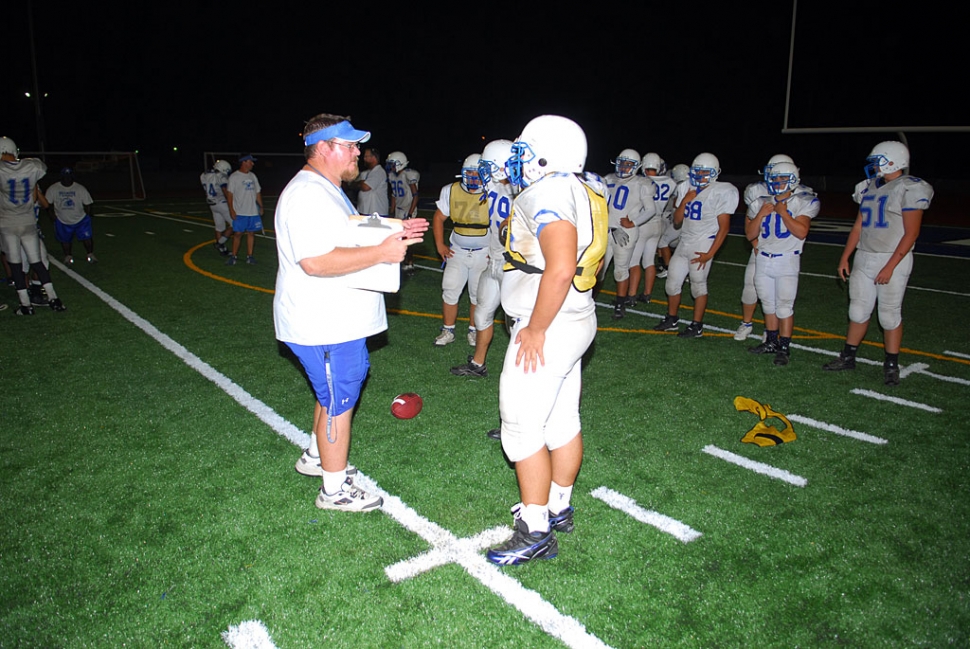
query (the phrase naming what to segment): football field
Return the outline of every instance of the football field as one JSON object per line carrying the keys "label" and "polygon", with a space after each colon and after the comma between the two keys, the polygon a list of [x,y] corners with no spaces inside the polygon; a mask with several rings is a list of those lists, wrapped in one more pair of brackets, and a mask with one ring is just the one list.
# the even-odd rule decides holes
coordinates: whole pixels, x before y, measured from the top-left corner
{"label": "football field", "polygon": [[[510,508],[519,499],[513,470],[486,431],[498,426],[498,382],[508,337],[498,326],[484,379],[455,377],[448,368],[466,362],[467,295],[461,300],[457,342],[439,349],[432,344],[441,323],[441,273],[430,232],[417,248],[418,272],[387,298],[389,331],[369,341],[372,368],[355,417],[351,457],[361,483],[385,496],[382,510],[365,514],[320,511],[312,504],[320,482],[293,471],[311,425],[313,396],[298,363],[274,338],[272,312],[277,257],[271,229],[256,240],[257,265],[226,266],[211,244],[211,219],[203,201],[100,204],[94,225],[99,263],[65,266],[53,255],[51,275],[67,312],[39,309],[32,319],[0,311],[0,451],[0,647],[826,647],[967,646],[970,641],[970,434],[970,339],[970,260],[941,249],[917,255],[905,305],[901,386],[883,386],[881,332],[873,320],[855,372],[827,373],[821,369],[844,345],[848,287],[834,277],[846,223],[817,223],[827,235],[805,245],[790,366],[746,352],[759,341],[735,342],[747,243],[730,236],[711,271],[705,336],[688,340],[650,330],[667,311],[662,279],[653,299],[612,320],[612,278],[599,295],[599,332],[584,361],[582,409],[585,459],[573,496],[577,530],[560,536],[558,558],[505,569],[486,563],[483,551],[510,533]],[[768,405],[781,416],[764,421],[794,440],[767,447],[740,441],[762,419],[736,404],[737,396]],[[392,418],[389,403],[402,391],[421,394],[425,409],[411,421]],[[0,287],[0,299],[14,306],[14,290]],[[49,251],[56,252],[52,229],[44,224]],[[692,305],[686,286],[682,325]]]}

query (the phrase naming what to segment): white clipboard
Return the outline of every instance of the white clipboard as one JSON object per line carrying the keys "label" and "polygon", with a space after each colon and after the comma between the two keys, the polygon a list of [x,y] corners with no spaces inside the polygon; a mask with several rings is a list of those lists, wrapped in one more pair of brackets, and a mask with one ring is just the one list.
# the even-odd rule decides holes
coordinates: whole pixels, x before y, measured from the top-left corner
{"label": "white clipboard", "polygon": [[[383,218],[376,214],[367,216],[358,214],[349,216],[347,246],[352,247],[373,246],[381,243],[389,236],[403,231],[403,220],[392,218]],[[345,275],[344,280],[348,287],[389,293],[397,292],[400,287],[400,263],[382,263],[359,271]]]}

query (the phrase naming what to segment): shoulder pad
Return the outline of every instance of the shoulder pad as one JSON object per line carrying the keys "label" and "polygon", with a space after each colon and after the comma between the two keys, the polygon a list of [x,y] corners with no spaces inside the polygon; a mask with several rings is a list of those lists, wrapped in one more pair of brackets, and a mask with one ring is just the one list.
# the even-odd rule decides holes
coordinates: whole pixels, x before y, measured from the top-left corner
{"label": "shoulder pad", "polygon": [[600,196],[606,196],[607,188],[604,179],[595,173],[590,171],[586,171],[581,175],[580,180],[593,191]]}

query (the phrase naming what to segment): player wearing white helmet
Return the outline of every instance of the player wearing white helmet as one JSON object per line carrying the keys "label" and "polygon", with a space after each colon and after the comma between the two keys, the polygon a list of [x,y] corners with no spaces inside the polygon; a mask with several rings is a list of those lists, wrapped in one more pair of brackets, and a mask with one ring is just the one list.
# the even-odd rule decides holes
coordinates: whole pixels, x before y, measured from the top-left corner
{"label": "player wearing white helmet", "polygon": [[[755,286],[755,269],[757,253],[757,241],[749,241],[752,245],[752,251],[745,269],[741,300],[742,304],[742,321],[734,335],[734,340],[745,341],[753,332],[753,320],[758,300],[757,290]],[[767,183],[769,174],[774,165],[783,162],[794,164],[790,156],[783,154],[776,154],[771,157],[768,162],[761,170],[762,180],[748,185],[743,194],[744,203],[748,209],[756,200],[772,196]],[[799,181],[796,192],[814,194],[811,188],[803,184]],[[748,219],[754,219],[757,214],[749,209],[746,213]]]}
{"label": "player wearing white helmet", "polygon": [[228,176],[232,171],[229,162],[220,159],[215,161],[211,169],[201,174],[200,179],[213,218],[215,231],[215,240],[214,247],[222,256],[228,256],[230,253],[226,243],[232,235],[232,220],[229,212],[227,187],[228,183]]}
{"label": "player wearing white helmet", "polygon": [[670,176],[674,183],[674,191],[667,203],[665,210],[662,214],[663,221],[661,237],[658,243],[658,252],[662,261],[662,265],[657,271],[657,278],[666,278],[673,250],[679,242],[681,231],[673,226],[673,218],[674,205],[673,196],[676,192],[676,187],[683,183],[687,183],[689,176],[689,167],[682,163],[674,166],[670,171]]}
{"label": "player wearing white helmet", "polygon": [[[435,346],[444,346],[454,341],[459,299],[464,288],[468,286],[470,306],[468,340],[469,345],[475,347],[477,335],[474,325],[480,277],[488,265],[489,227],[488,207],[482,202],[483,190],[478,167],[481,156],[476,153],[466,157],[462,165],[460,180],[445,186],[441,190],[432,224],[436,247],[445,264],[442,282],[443,322],[439,335],[434,340]],[[449,244],[445,242],[444,224],[450,218],[454,225]]]}
{"label": "player wearing white helmet", "polygon": [[800,189],[800,171],[792,162],[776,162],[765,170],[765,179],[769,195],[757,198],[748,205],[745,233],[757,253],[755,273],[756,296],[760,299],[765,320],[766,338],[764,342],[748,350],[755,354],[774,354],[774,365],[788,365],[790,357],[790,343],[793,331],[793,310],[797,293],[800,259],[811,222],[819,213],[820,204],[816,196]]}
{"label": "player wearing white helmet", "polygon": [[573,527],[572,489],[582,462],[582,441],[579,408],[581,385],[581,360],[596,334],[596,314],[592,292],[606,247],[608,212],[602,180],[591,174],[583,176],[587,147],[585,134],[579,125],[565,117],[545,115],[531,120],[514,143],[509,168],[510,181],[525,189],[514,200],[502,287],[502,306],[515,322],[500,381],[501,438],[506,457],[515,464],[521,502],[513,507],[514,531],[510,540],[487,551],[487,560],[500,565],[510,565],[558,555],[556,532],[571,532]]}
{"label": "player wearing white helmet", "polygon": [[[900,142],[888,141],[875,145],[867,159],[866,174],[869,184],[859,192],[860,210],[839,262],[838,275],[849,282],[849,322],[845,345],[838,359],[826,364],[823,369],[834,371],[855,369],[857,350],[865,336],[872,313],[878,302],[878,320],[883,329],[885,354],[884,365],[884,384],[890,386],[898,385],[900,378],[898,360],[902,337],[902,304],[913,263],[913,249],[920,230],[923,212],[930,207],[934,192],[929,183],[908,174],[910,160],[909,149]],[[849,273],[849,260],[854,251],[855,256]]]}
{"label": "player wearing white helmet", "polygon": [[613,319],[624,318],[629,298],[633,295],[630,291],[630,270],[633,265],[639,266],[639,261],[634,254],[639,235],[639,227],[652,220],[656,213],[653,198],[656,190],[652,180],[636,173],[641,163],[640,154],[632,149],[624,149],[615,159],[615,172],[605,176],[608,189],[610,239],[604,262],[604,274],[612,259],[614,263],[614,278],[616,285]]}
{"label": "player wearing white helmet", "polygon": [[668,314],[654,329],[658,331],[674,330],[678,328],[682,286],[688,277],[694,302],[692,323],[678,333],[679,337],[695,338],[703,335],[703,319],[708,299],[707,281],[713,258],[727,237],[731,217],[739,203],[738,190],[731,184],[717,180],[721,171],[718,159],[711,153],[702,153],[695,158],[690,168],[689,182],[678,186],[674,199],[675,209],[673,219],[674,226],[681,229],[681,240],[671,258],[665,289],[668,299]]}
{"label": "player wearing white helmet", "polygon": [[[406,155],[400,151],[395,151],[389,154],[385,164],[391,196],[389,212],[391,216],[401,219],[409,219],[415,217],[417,212],[420,173],[409,167],[409,161]],[[402,271],[409,276],[414,273],[413,251],[409,248],[402,266]]]}
{"label": "player wearing white helmet", "polygon": [[[629,292],[632,302],[628,301],[631,305],[636,302],[649,303],[657,275],[655,263],[658,248],[665,223],[663,216],[676,186],[675,182],[667,173],[666,163],[658,154],[651,152],[644,155],[640,169],[654,184],[653,200],[655,209],[655,216],[645,223],[639,226],[639,234],[633,253],[633,261],[630,267],[630,281]],[[641,274],[645,276],[644,293],[638,293]]]}
{"label": "player wearing white helmet", "polygon": [[46,175],[47,167],[43,161],[33,158],[19,159],[19,151],[13,140],[7,137],[0,137],[0,184],[4,189],[0,194],[0,239],[2,250],[6,253],[20,304],[15,313],[19,315],[34,315],[23,267],[24,258],[40,280],[47,297],[50,309],[63,312],[66,308],[55,292],[48,268],[42,261],[41,245],[35,213],[35,202],[47,209],[50,204],[37,185],[38,181]]}
{"label": "player wearing white helmet", "polygon": [[506,162],[511,156],[512,141],[501,139],[489,143],[484,149],[479,162],[479,179],[484,185],[483,201],[487,204],[489,226],[488,263],[486,270],[478,277],[477,302],[471,321],[476,330],[475,353],[469,356],[467,363],[451,368],[451,373],[462,376],[487,377],[486,357],[494,332],[493,321],[501,300],[501,282],[503,275],[505,244],[502,231],[507,229],[513,197],[512,190],[504,168]]}

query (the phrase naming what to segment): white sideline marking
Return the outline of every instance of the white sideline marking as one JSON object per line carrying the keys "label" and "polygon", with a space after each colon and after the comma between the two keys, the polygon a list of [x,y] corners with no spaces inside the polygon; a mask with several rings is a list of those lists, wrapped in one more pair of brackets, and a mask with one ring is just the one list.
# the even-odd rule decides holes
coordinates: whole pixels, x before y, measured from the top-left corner
{"label": "white sideline marking", "polygon": [[769,465],[751,460],[719,448],[713,445],[708,445],[702,449],[702,451],[731,463],[753,471],[788,483],[800,487],[805,487],[808,483],[807,479]]}
{"label": "white sideline marking", "polygon": [[890,402],[896,404],[919,409],[933,413],[942,413],[941,409],[932,406],[887,395],[868,390],[856,388],[850,391],[853,394],[867,397],[882,401]]}
{"label": "white sideline marking", "polygon": [[258,620],[249,620],[241,623],[237,626],[230,626],[227,631],[222,632],[221,636],[226,644],[233,649],[277,649],[270,636],[264,624]]}
{"label": "white sideline marking", "polygon": [[914,363],[907,366],[900,366],[900,378],[902,379],[907,377],[913,373],[919,373],[925,370],[929,369],[929,365],[922,363]]}
{"label": "white sideline marking", "polygon": [[450,563],[457,563],[460,554],[470,553],[478,555],[480,551],[504,541],[510,537],[511,529],[506,526],[499,526],[482,532],[475,536],[465,539],[456,539],[438,545],[429,551],[417,556],[386,567],[385,572],[392,582],[396,583],[405,580],[432,569]]}
{"label": "white sideline marking", "polygon": [[970,359],[970,354],[962,353],[949,350],[944,350],[943,353],[945,355],[966,359]]}
{"label": "white sideline marking", "polygon": [[671,535],[683,542],[687,543],[699,537],[703,534],[677,520],[654,511],[645,509],[640,506],[631,498],[604,486],[600,486],[592,491],[590,495],[600,500],[613,508],[623,512],[641,522],[652,526],[663,532]]}
{"label": "white sideline marking", "polygon": [[[580,648],[605,648],[609,646],[585,630],[583,623],[561,613],[537,593],[528,589],[477,553],[467,551],[454,553],[453,560],[464,568],[467,572],[549,634],[571,647]],[[309,443],[309,436],[174,340],[92,283],[52,258],[51,263],[97,296],[121,315],[187,364],[219,387],[273,430],[299,448],[305,448]],[[383,510],[410,531],[414,532],[434,546],[461,547],[459,540],[449,531],[421,516],[397,497],[386,492],[367,476],[359,472],[354,480],[369,491],[380,494],[384,499]]]}
{"label": "white sideline marking", "polygon": [[968,386],[970,386],[970,380],[949,376],[942,375],[930,372],[922,368],[913,370],[916,373],[943,381]]}
{"label": "white sideline marking", "polygon": [[855,431],[805,417],[795,414],[786,415],[790,421],[812,427],[821,430],[867,442],[880,445],[888,443],[888,440],[861,432]]}

